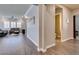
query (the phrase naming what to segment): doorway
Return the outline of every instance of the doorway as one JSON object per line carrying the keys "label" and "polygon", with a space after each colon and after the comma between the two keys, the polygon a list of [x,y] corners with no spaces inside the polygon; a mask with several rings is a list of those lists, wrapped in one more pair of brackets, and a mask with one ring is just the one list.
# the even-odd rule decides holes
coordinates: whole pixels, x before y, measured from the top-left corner
{"label": "doorway", "polygon": [[73,17],[73,36],[75,40],[76,38],[76,30],[75,25],[76,27],[75,20],[75,14]]}
{"label": "doorway", "polygon": [[73,18],[73,35],[74,39],[78,39],[79,41],[79,15],[74,15]]}
{"label": "doorway", "polygon": [[55,27],[56,39],[61,39],[61,35],[60,28],[60,14],[56,14],[58,15],[55,15]]}
{"label": "doorway", "polygon": [[62,26],[62,8],[61,8],[57,6],[56,5],[55,12],[55,40],[57,45],[59,43],[57,42],[61,42],[62,34],[62,30],[61,32]]}

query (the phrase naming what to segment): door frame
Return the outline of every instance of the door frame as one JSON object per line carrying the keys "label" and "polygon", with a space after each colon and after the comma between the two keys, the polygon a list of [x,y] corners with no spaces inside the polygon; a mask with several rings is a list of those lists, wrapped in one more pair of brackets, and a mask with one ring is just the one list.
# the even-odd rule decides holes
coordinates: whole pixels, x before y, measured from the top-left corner
{"label": "door frame", "polygon": [[[62,41],[62,13],[61,12],[59,13],[55,13],[55,17],[56,15],[60,15],[60,29],[61,39]],[[56,32],[55,35],[56,36]],[[56,38],[57,37],[55,37],[55,38]]]}

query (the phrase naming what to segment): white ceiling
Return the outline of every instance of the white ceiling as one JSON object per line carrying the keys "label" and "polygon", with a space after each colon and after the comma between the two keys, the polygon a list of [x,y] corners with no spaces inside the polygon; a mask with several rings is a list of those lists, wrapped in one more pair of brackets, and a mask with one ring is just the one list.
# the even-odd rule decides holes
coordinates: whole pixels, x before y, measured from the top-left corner
{"label": "white ceiling", "polygon": [[79,4],[62,4],[72,10],[77,9],[79,8]]}
{"label": "white ceiling", "polygon": [[[31,5],[32,4],[0,4],[0,16],[21,16],[25,14],[25,13]],[[72,10],[77,9],[79,8],[79,4],[62,4]]]}
{"label": "white ceiling", "polygon": [[20,16],[24,15],[24,14],[28,9],[31,5],[32,4],[0,4],[0,16]]}

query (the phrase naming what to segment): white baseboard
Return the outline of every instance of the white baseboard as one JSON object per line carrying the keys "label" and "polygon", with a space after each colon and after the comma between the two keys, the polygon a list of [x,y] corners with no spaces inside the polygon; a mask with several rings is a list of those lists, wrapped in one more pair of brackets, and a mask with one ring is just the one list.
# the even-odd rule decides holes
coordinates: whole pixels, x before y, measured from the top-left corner
{"label": "white baseboard", "polygon": [[49,45],[45,48],[47,49],[52,47],[55,46],[55,42],[54,44]]}
{"label": "white baseboard", "polygon": [[32,44],[33,42],[38,48],[38,44],[34,41],[28,36],[27,37],[31,42],[32,40]]}
{"label": "white baseboard", "polygon": [[63,40],[61,40],[61,42],[65,42],[65,41],[73,39],[73,37],[68,38]]}
{"label": "white baseboard", "polygon": [[37,51],[40,52],[40,51],[45,52],[47,51],[47,49],[39,48],[37,48]]}
{"label": "white baseboard", "polygon": [[41,48],[37,48],[38,51],[46,52],[48,48],[55,46],[55,44],[50,44],[52,45],[48,45],[46,48],[46,49]]}

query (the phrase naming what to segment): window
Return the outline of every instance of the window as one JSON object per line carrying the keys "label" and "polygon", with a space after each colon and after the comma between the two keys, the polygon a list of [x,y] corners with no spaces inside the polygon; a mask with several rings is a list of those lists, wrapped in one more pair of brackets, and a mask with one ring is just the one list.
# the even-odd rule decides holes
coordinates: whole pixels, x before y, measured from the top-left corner
{"label": "window", "polygon": [[16,22],[11,22],[11,28],[16,28]]}
{"label": "window", "polygon": [[4,28],[21,28],[21,22],[13,22],[5,21],[4,24]]}
{"label": "window", "polygon": [[21,28],[21,22],[17,22],[17,28]]}
{"label": "window", "polygon": [[7,21],[5,21],[4,24],[4,28],[9,28],[10,23]]}

